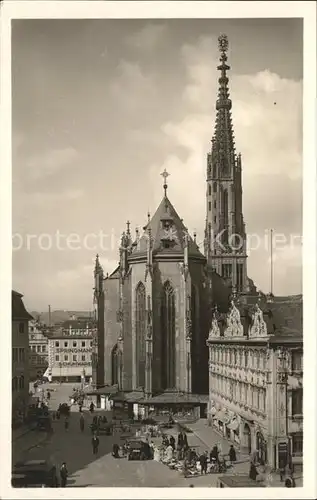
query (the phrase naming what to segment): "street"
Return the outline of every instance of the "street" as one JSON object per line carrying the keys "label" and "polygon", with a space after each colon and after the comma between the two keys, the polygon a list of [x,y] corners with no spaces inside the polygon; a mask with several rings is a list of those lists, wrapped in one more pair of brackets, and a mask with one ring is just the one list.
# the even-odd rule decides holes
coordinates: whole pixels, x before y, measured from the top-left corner
{"label": "street", "polygon": [[[123,459],[114,459],[111,454],[114,442],[120,443],[120,433],[113,436],[100,435],[100,445],[98,455],[93,455],[91,441],[92,436],[89,426],[92,421],[92,417],[88,411],[84,411],[85,421],[85,432],[80,432],[78,408],[76,404],[71,411],[69,430],[64,429],[64,419],[53,421],[54,432],[50,435],[43,434],[43,441],[33,448],[24,452],[21,448],[20,452],[16,451],[14,459],[50,459],[59,469],[63,461],[67,464],[69,475],[67,486],[72,487],[168,487],[187,487],[192,483],[196,486],[213,487],[217,485],[217,474],[210,474],[192,479],[185,479],[176,470],[170,470],[167,466],[153,460],[140,462]],[[60,402],[67,402],[73,387],[70,383],[60,385],[50,385],[57,390],[51,394],[50,409],[55,410]],[[206,445],[202,443],[196,435],[189,433],[188,438],[189,446],[195,447],[198,452],[206,451]],[[34,437],[40,433],[37,431],[31,431]]]}

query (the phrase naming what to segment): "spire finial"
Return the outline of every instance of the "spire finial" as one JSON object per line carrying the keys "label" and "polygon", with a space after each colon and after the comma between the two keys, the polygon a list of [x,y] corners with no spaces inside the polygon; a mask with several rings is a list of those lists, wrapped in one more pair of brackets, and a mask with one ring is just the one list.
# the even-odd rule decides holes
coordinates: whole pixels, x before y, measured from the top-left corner
{"label": "spire finial", "polygon": [[218,44],[219,50],[221,53],[221,59],[223,58],[228,50],[229,45],[228,38],[226,34],[221,34],[218,38]]}
{"label": "spire finial", "polygon": [[163,184],[164,191],[164,195],[166,198],[167,190],[167,178],[170,174],[166,171],[166,167],[163,172],[160,175],[163,177],[164,181],[164,186]]}
{"label": "spire finial", "polygon": [[150,212],[149,209],[147,214],[148,220],[149,223],[150,221],[150,216],[151,218],[150,213]]}
{"label": "spire finial", "polygon": [[127,235],[130,235],[130,223],[129,219],[126,223],[127,227]]}

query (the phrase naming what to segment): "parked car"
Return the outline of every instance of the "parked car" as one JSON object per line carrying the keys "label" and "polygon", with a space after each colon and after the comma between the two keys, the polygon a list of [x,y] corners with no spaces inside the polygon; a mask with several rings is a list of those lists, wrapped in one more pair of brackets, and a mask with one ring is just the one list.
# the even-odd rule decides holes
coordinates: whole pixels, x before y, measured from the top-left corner
{"label": "parked car", "polygon": [[18,488],[35,487],[58,487],[58,480],[56,466],[50,462],[45,460],[28,460],[30,461],[19,462],[14,465],[12,472],[12,479],[11,481],[12,487]]}
{"label": "parked car", "polygon": [[128,460],[151,460],[153,457],[151,448],[148,443],[141,440],[132,439],[134,440],[128,440]]}

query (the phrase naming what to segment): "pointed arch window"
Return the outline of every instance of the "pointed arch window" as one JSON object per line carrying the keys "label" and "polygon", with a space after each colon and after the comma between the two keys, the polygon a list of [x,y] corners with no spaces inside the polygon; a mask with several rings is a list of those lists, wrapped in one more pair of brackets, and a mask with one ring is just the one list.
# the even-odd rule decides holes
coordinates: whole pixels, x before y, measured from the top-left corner
{"label": "pointed arch window", "polygon": [[117,344],[113,347],[111,354],[111,360],[112,380],[112,385],[118,384],[119,380],[119,350]]}
{"label": "pointed arch window", "polygon": [[176,349],[175,340],[175,292],[171,284],[167,281],[163,286],[161,308],[161,313],[162,327],[161,331],[162,353],[161,357],[162,361],[162,389],[175,388],[176,382],[176,357],[175,353]]}
{"label": "pointed arch window", "polygon": [[146,317],[146,292],[145,287],[143,283],[139,283],[136,289],[136,302],[135,306],[136,328],[136,363],[137,383],[137,387],[145,387],[145,364],[146,358],[145,339]]}

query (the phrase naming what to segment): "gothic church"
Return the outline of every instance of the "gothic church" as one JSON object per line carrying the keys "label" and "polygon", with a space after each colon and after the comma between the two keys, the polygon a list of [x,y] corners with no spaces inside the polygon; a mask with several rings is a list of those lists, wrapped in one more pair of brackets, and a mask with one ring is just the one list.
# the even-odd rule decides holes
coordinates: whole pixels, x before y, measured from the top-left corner
{"label": "gothic church", "polygon": [[199,249],[195,235],[191,237],[167,195],[167,172],[163,171],[164,189],[162,200],[153,217],[149,216],[142,235],[138,233],[132,238],[129,222],[121,240],[119,265],[112,274],[105,276],[97,255],[94,273],[94,298],[97,324],[96,353],[93,362],[93,378],[95,387],[117,384],[122,392],[142,389],[146,397],[174,389],[187,394],[208,394],[208,349],[206,343],[211,322],[212,310],[215,305],[224,312],[228,310],[230,294],[237,292],[246,296],[255,290],[247,275],[246,234],[242,211],[241,154],[237,155],[235,150],[227,72],[230,68],[227,64],[228,41],[224,34],[219,38],[220,62],[218,69],[220,73],[215,130],[211,150],[207,158],[206,220],[204,246],[204,256]]}

